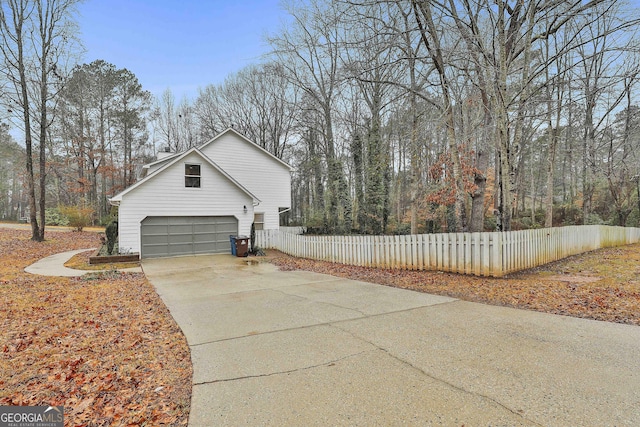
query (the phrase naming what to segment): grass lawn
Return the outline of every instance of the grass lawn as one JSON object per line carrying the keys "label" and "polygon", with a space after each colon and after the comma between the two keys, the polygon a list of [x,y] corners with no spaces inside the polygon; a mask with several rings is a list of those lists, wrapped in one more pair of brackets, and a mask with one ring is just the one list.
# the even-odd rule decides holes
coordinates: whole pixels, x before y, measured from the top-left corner
{"label": "grass lawn", "polygon": [[31,242],[30,231],[0,228],[0,350],[0,405],[65,405],[65,425],[119,426],[136,425],[186,425],[189,413],[192,373],[189,348],[183,335],[153,288],[142,274],[109,271],[79,278],[44,277],[25,273],[23,269],[35,261],[52,254],[77,249],[100,246],[95,232],[47,232],[45,243]]}

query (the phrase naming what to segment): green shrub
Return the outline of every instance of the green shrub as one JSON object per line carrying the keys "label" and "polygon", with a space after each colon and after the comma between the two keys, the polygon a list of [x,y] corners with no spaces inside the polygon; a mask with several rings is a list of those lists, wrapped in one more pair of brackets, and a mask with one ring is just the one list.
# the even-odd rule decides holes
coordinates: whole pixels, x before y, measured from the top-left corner
{"label": "green shrub", "polygon": [[255,254],[255,250],[257,247],[255,244],[256,235],[255,232],[255,222],[252,222],[250,232],[250,243],[251,247],[250,248],[250,252],[253,254]]}
{"label": "green shrub", "polygon": [[62,206],[58,208],[64,216],[68,218],[68,225],[74,228],[78,231],[82,231],[84,227],[88,226],[92,223],[92,219],[95,212],[93,208],[89,207],[73,206]]}
{"label": "green shrub", "polygon": [[590,213],[589,215],[588,213],[585,223],[585,225],[606,225],[606,221],[605,221],[596,213]]}
{"label": "green shrub", "polygon": [[497,227],[497,221],[495,216],[486,216],[484,219],[484,231],[491,232],[495,232]]}
{"label": "green shrub", "polygon": [[109,214],[105,215],[100,218],[100,225],[104,227],[108,226],[112,221],[117,221],[118,217],[118,207],[116,206],[111,206],[109,213]]}
{"label": "green shrub", "polygon": [[520,223],[522,227],[522,229],[529,229],[533,228],[533,223],[530,217],[523,217],[521,218],[520,219]]}
{"label": "green shrub", "polygon": [[101,217],[99,221],[99,225],[106,228],[107,225],[116,219],[110,215],[105,215]]}
{"label": "green shrub", "polygon": [[393,231],[393,234],[398,235],[409,235],[411,231],[411,224],[409,223],[399,223],[395,228]]}
{"label": "green shrub", "polygon": [[554,206],[554,210],[553,217],[554,221],[554,226],[559,226],[576,225],[582,223],[582,209],[574,205],[561,205],[559,206]]}
{"label": "green shrub", "polygon": [[118,221],[114,220],[107,225],[105,232],[107,240],[107,250],[109,255],[111,255],[113,251],[114,245],[116,244],[118,235]]}
{"label": "green shrub", "polygon": [[639,214],[638,209],[634,209],[630,214],[627,219],[627,224],[625,224],[629,227],[640,227],[640,218]]}
{"label": "green shrub", "polygon": [[69,222],[68,218],[62,214],[58,208],[46,208],[45,211],[45,224],[53,226],[68,226]]}

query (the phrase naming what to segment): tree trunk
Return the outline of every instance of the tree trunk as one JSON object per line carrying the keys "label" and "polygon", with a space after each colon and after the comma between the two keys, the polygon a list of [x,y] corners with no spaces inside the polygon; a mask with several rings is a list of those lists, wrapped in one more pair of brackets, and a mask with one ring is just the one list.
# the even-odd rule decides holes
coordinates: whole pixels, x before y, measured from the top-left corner
{"label": "tree trunk", "polygon": [[411,126],[410,142],[411,146],[410,151],[411,183],[410,196],[410,228],[411,234],[417,234],[418,212],[419,203],[418,199],[420,192],[421,165],[420,152],[418,140],[418,125],[417,102],[417,82],[415,68],[415,59],[410,57],[409,64],[409,70],[411,82],[410,104]]}
{"label": "tree trunk", "polygon": [[382,145],[379,111],[374,111],[378,102],[374,102],[374,108],[372,108],[372,115],[370,128],[367,137],[367,151],[366,186],[365,198],[366,202],[365,208],[367,212],[367,232],[371,234],[378,235],[384,233],[384,215],[386,194],[385,193],[385,178],[386,158]]}
{"label": "tree trunk", "polygon": [[499,170],[498,177],[499,197],[498,208],[500,219],[498,226],[498,231],[510,231],[511,227],[512,207],[512,189],[511,176],[510,145],[508,131],[506,124],[507,119],[505,110],[499,107],[497,117],[498,149],[499,163],[497,169]]}
{"label": "tree trunk", "polygon": [[[474,175],[474,183],[476,188],[472,196],[470,227],[470,232],[480,232],[484,231],[484,218],[485,210],[484,205],[487,179],[486,175],[489,165],[489,156],[486,151],[489,146],[489,142],[493,133],[493,124],[490,101],[486,90],[481,89],[482,104],[484,111],[484,115],[482,133],[481,139],[477,147],[476,164],[477,171]],[[484,78],[480,75],[481,82],[484,83]],[[479,75],[482,70],[478,70]]]}
{"label": "tree trunk", "polygon": [[[22,109],[25,134],[26,161],[27,183],[27,189],[29,205],[29,220],[31,225],[32,235],[31,240],[38,241],[42,241],[43,239],[38,222],[37,211],[36,187],[33,163],[33,142],[31,130],[31,117],[29,92],[25,61],[24,48],[25,41],[23,32],[28,13],[25,2],[11,4],[14,15],[13,27],[17,51],[17,61],[15,65],[18,70],[19,102]],[[9,31],[10,23],[3,20],[2,25]]]}
{"label": "tree trunk", "polygon": [[545,200],[545,227],[548,228],[553,227],[553,208],[554,186],[554,175],[556,155],[556,151],[558,136],[558,130],[552,127],[551,126],[551,122],[549,122],[550,127],[549,134],[549,143],[547,161],[547,184]]}
{"label": "tree trunk", "polygon": [[453,165],[452,172],[454,182],[456,225],[456,232],[462,232],[467,230],[467,224],[464,183],[455,130],[455,119],[450,94],[450,85],[445,70],[445,65],[440,44],[439,34],[434,23],[431,11],[431,5],[425,2],[418,2],[414,0],[412,3],[418,25],[420,29],[421,38],[433,62],[439,77],[440,89],[442,91],[443,109],[449,153]]}
{"label": "tree trunk", "polygon": [[327,176],[327,190],[328,202],[325,206],[325,217],[331,233],[342,232],[346,232],[346,228],[351,224],[348,188],[345,181],[342,162],[338,159],[335,153],[333,129],[330,106],[325,104],[324,114],[325,124],[325,140],[326,148],[325,153],[328,171]]}
{"label": "tree trunk", "polygon": [[483,171],[487,171],[489,156],[483,151],[478,151],[476,159],[476,167],[479,172],[474,174],[474,183],[476,188],[472,195],[471,215],[469,231],[474,232],[482,232],[484,229],[484,204],[487,179]]}
{"label": "tree trunk", "polygon": [[365,206],[365,200],[363,176],[364,172],[363,163],[363,151],[362,140],[359,134],[357,132],[353,138],[351,149],[353,158],[354,170],[355,201],[354,214],[354,227],[357,228],[360,233],[364,233],[366,223]]}
{"label": "tree trunk", "polygon": [[587,107],[585,112],[585,116],[583,140],[582,186],[583,198],[583,224],[588,224],[588,219],[591,212],[591,203],[593,192],[593,186],[589,172],[590,156],[594,138],[593,117],[593,105],[595,102],[590,94],[586,94]]}

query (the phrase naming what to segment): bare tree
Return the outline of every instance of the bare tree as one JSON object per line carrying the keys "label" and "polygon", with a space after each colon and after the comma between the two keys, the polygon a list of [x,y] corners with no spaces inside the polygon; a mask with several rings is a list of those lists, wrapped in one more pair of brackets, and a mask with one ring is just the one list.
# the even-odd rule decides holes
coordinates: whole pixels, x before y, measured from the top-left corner
{"label": "bare tree", "polygon": [[177,123],[178,115],[176,111],[175,101],[175,97],[170,89],[166,89],[162,94],[160,99],[156,103],[153,113],[154,123],[156,131],[160,136],[160,142],[162,146],[174,152],[178,152],[182,150],[178,136]]}
{"label": "bare tree", "polygon": [[322,137],[322,145],[327,168],[326,190],[324,194],[326,199],[325,221],[330,231],[351,231],[351,201],[346,181],[342,162],[337,152],[334,126],[335,104],[339,89],[343,81],[339,64],[340,44],[339,26],[341,13],[339,5],[315,0],[304,6],[289,6],[288,11],[294,19],[289,29],[284,29],[276,36],[270,37],[269,41],[273,47],[273,55],[283,67],[289,80],[303,92],[310,108],[316,109],[318,113],[313,116],[320,121],[317,129]]}
{"label": "bare tree", "polygon": [[[60,87],[66,71],[65,59],[74,47],[76,29],[73,20],[74,7],[78,0],[9,0],[0,4],[0,36],[2,40],[0,50],[4,64],[2,72],[10,87],[6,94],[14,107],[21,112],[21,122],[25,137],[27,178],[32,234],[32,240],[44,241],[46,186],[46,146],[47,132],[52,120],[50,116],[50,105]],[[33,136],[34,132],[38,142],[38,191],[36,192],[36,176],[33,163]]]}
{"label": "bare tree", "polygon": [[402,63],[398,58],[398,39],[400,34],[386,30],[390,26],[400,26],[395,21],[402,21],[402,17],[397,10],[383,3],[375,3],[349,7],[344,15],[343,22],[345,29],[342,41],[341,65],[345,70],[345,76],[356,85],[359,94],[353,100],[363,100],[365,107],[361,109],[365,116],[360,118],[362,130],[355,130],[355,134],[352,138],[356,149],[361,149],[359,153],[352,153],[356,171],[356,181],[361,181],[365,188],[356,189],[356,195],[360,195],[356,216],[359,220],[360,231],[372,234],[380,234],[384,232],[388,223],[390,184],[387,179],[390,166],[390,149],[389,142],[383,131],[384,116],[394,101],[402,94],[396,84],[390,82],[401,82]]}
{"label": "bare tree", "polygon": [[113,113],[114,117],[115,131],[122,150],[122,189],[134,183],[136,178],[135,169],[135,156],[144,145],[147,139],[147,115],[151,101],[151,94],[143,89],[136,76],[130,70],[122,69],[117,72],[114,94],[115,108]]}
{"label": "bare tree", "polygon": [[441,43],[442,30],[437,28],[433,14],[432,5],[428,2],[412,0],[412,4],[415,16],[420,32],[422,40],[427,50],[439,77],[440,90],[444,120],[446,125],[449,154],[453,166],[452,171],[454,184],[455,210],[457,220],[456,227],[457,232],[467,231],[467,219],[463,175],[456,136],[456,130],[450,79],[447,73],[447,64]]}
{"label": "bare tree", "polygon": [[24,149],[16,143],[9,133],[9,127],[4,123],[0,123],[0,219],[18,220],[22,215],[22,199],[24,160]]}

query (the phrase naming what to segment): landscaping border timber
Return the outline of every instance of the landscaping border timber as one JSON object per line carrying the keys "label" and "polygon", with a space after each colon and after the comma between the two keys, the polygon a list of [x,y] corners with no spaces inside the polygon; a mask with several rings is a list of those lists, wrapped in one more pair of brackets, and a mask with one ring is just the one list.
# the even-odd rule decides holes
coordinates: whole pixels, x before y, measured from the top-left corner
{"label": "landscaping border timber", "polygon": [[140,258],[138,253],[128,254],[104,255],[100,255],[100,247],[89,257],[89,264],[94,265],[110,263],[118,263],[139,262]]}
{"label": "landscaping border timber", "polygon": [[448,233],[410,235],[378,236],[351,235],[347,236],[318,236],[300,235],[278,230],[256,230],[256,246],[267,249],[276,249],[293,256],[351,265],[392,269],[431,270],[496,277],[535,267],[570,256],[606,247],[620,246],[640,242],[640,228],[634,228],[598,225],[585,225],[503,232]]}

